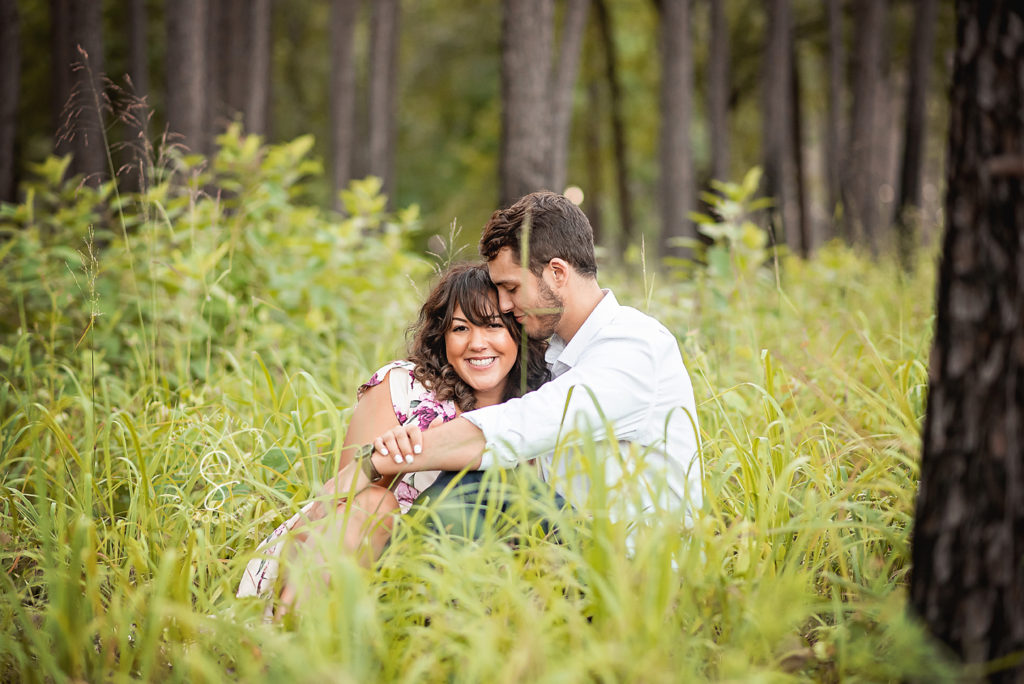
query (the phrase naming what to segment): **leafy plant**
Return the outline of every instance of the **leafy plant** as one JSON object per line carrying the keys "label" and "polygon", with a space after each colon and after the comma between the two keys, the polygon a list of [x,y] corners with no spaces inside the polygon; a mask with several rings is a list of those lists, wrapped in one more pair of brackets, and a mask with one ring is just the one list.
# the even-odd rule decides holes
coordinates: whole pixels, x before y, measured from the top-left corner
{"label": "leafy plant", "polygon": [[[697,679],[952,679],[956,675],[906,614],[905,587],[930,334],[932,265],[924,263],[907,279],[842,247],[828,246],[809,262],[782,254],[777,281],[767,267],[772,253],[748,221],[757,175],[721,189],[706,277],[648,287],[626,273],[603,274],[623,303],[645,306],[678,336],[698,396],[706,502],[689,527],[672,511],[655,512],[633,530],[605,515],[610,506],[629,504],[636,483],[625,477],[574,511],[550,512],[568,542],[558,546],[532,535],[527,519],[512,516],[515,550],[496,531],[474,546],[425,533],[416,518],[403,518],[387,555],[369,572],[342,555],[328,554],[333,583],[284,627],[262,623],[262,604],[233,599],[234,587],[257,542],[311,495],[335,467],[355,389],[378,364],[400,354],[402,332],[421,301],[416,289],[430,267],[407,247],[417,230],[415,207],[389,214],[374,179],[357,182],[343,196],[346,214],[331,214],[306,202],[320,169],[305,138],[272,148],[232,127],[212,160],[176,156],[142,193],[116,198],[109,190],[59,182],[61,159],[42,164],[22,205],[0,207],[0,571],[0,678],[29,680],[673,681]],[[586,443],[570,454],[585,472],[600,473],[608,445]]]}

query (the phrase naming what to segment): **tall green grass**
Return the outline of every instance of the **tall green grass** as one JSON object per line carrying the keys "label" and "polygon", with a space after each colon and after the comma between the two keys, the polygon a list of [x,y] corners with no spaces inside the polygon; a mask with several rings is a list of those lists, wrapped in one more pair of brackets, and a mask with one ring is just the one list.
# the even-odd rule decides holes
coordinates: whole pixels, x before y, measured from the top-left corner
{"label": "tall green grass", "polygon": [[[414,209],[388,215],[372,180],[348,191],[344,218],[307,205],[302,183],[320,168],[307,158],[308,139],[268,149],[232,130],[214,160],[171,157],[165,173],[138,197],[59,182],[62,161],[41,164],[24,204],[0,209],[0,370],[2,517],[0,528],[0,675],[4,680],[335,681],[735,681],[952,679],[956,674],[907,615],[905,594],[930,330],[933,269],[924,256],[912,277],[833,245],[809,261],[783,257],[777,265],[755,240],[753,261],[734,259],[731,267],[656,276],[628,267],[601,276],[621,300],[661,318],[679,338],[698,398],[706,502],[689,528],[676,513],[653,516],[631,531],[604,513],[630,494],[630,483],[596,491],[591,505],[573,513],[551,511],[566,543],[558,546],[533,535],[525,518],[511,521],[518,545],[496,529],[473,545],[426,533],[418,520],[403,518],[390,549],[371,571],[336,553],[328,555],[334,582],[283,624],[264,624],[259,602],[234,600],[234,586],[259,540],[300,506],[334,469],[357,385],[403,349],[403,331],[420,303],[430,265],[408,249],[416,229]],[[586,468],[599,469],[605,447],[586,443],[572,454]]]}

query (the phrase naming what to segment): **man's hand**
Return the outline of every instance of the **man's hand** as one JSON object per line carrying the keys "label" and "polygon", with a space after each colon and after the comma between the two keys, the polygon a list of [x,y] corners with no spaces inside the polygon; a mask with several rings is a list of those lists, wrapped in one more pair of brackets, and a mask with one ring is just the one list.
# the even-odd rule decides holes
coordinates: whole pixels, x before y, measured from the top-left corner
{"label": "man's hand", "polygon": [[375,439],[373,443],[376,453],[391,459],[398,465],[414,463],[414,455],[422,454],[422,435],[419,427],[412,425],[406,426],[396,426]]}

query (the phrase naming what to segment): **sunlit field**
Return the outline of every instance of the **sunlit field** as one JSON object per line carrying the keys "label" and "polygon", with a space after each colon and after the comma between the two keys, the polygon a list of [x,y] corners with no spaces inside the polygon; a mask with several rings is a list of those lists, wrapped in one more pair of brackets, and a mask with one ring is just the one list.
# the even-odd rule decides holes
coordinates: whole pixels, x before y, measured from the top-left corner
{"label": "sunlit field", "polygon": [[[752,187],[725,187],[724,222],[703,226],[715,240],[701,267],[679,262],[659,271],[639,248],[599,273],[621,302],[651,313],[677,334],[699,405],[705,502],[689,526],[673,511],[651,516],[631,530],[610,521],[606,511],[627,504],[635,483],[594,491],[589,507],[553,514],[564,544],[538,538],[523,520],[504,521],[475,545],[425,533],[419,520],[406,519],[378,565],[366,570],[341,554],[330,554],[332,584],[315,590],[281,623],[265,623],[259,600],[233,598],[239,577],[260,539],[299,508],[335,468],[356,389],[379,365],[403,354],[405,331],[429,286],[431,271],[453,255],[430,256],[413,247],[447,226],[419,226],[415,207],[388,213],[372,179],[346,192],[347,219],[312,206],[305,185],[321,168],[307,157],[310,139],[266,149],[232,129],[209,165],[196,158],[161,160],[142,196],[120,196],[109,186],[60,185],[61,161],[39,166],[24,205],[3,207],[0,217],[0,450],[3,493],[0,533],[0,679],[7,681],[532,681],[934,681],[955,676],[907,614],[910,545],[932,321],[933,257],[923,253],[912,275],[831,244],[807,262],[772,251],[760,230],[741,221]],[[560,455],[596,472],[608,454],[607,446],[585,442]]]}

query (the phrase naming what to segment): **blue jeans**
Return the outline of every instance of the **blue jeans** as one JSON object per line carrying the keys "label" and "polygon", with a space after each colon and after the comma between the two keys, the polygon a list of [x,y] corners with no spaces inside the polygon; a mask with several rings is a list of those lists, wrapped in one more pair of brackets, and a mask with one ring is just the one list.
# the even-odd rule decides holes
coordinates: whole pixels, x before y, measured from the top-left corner
{"label": "blue jeans", "polygon": [[409,513],[422,515],[428,527],[437,532],[473,540],[482,539],[489,529],[501,536],[517,538],[524,532],[561,543],[557,528],[550,517],[570,505],[548,485],[535,477],[523,475],[516,470],[493,470],[460,472],[442,471],[437,480],[417,497]]}

